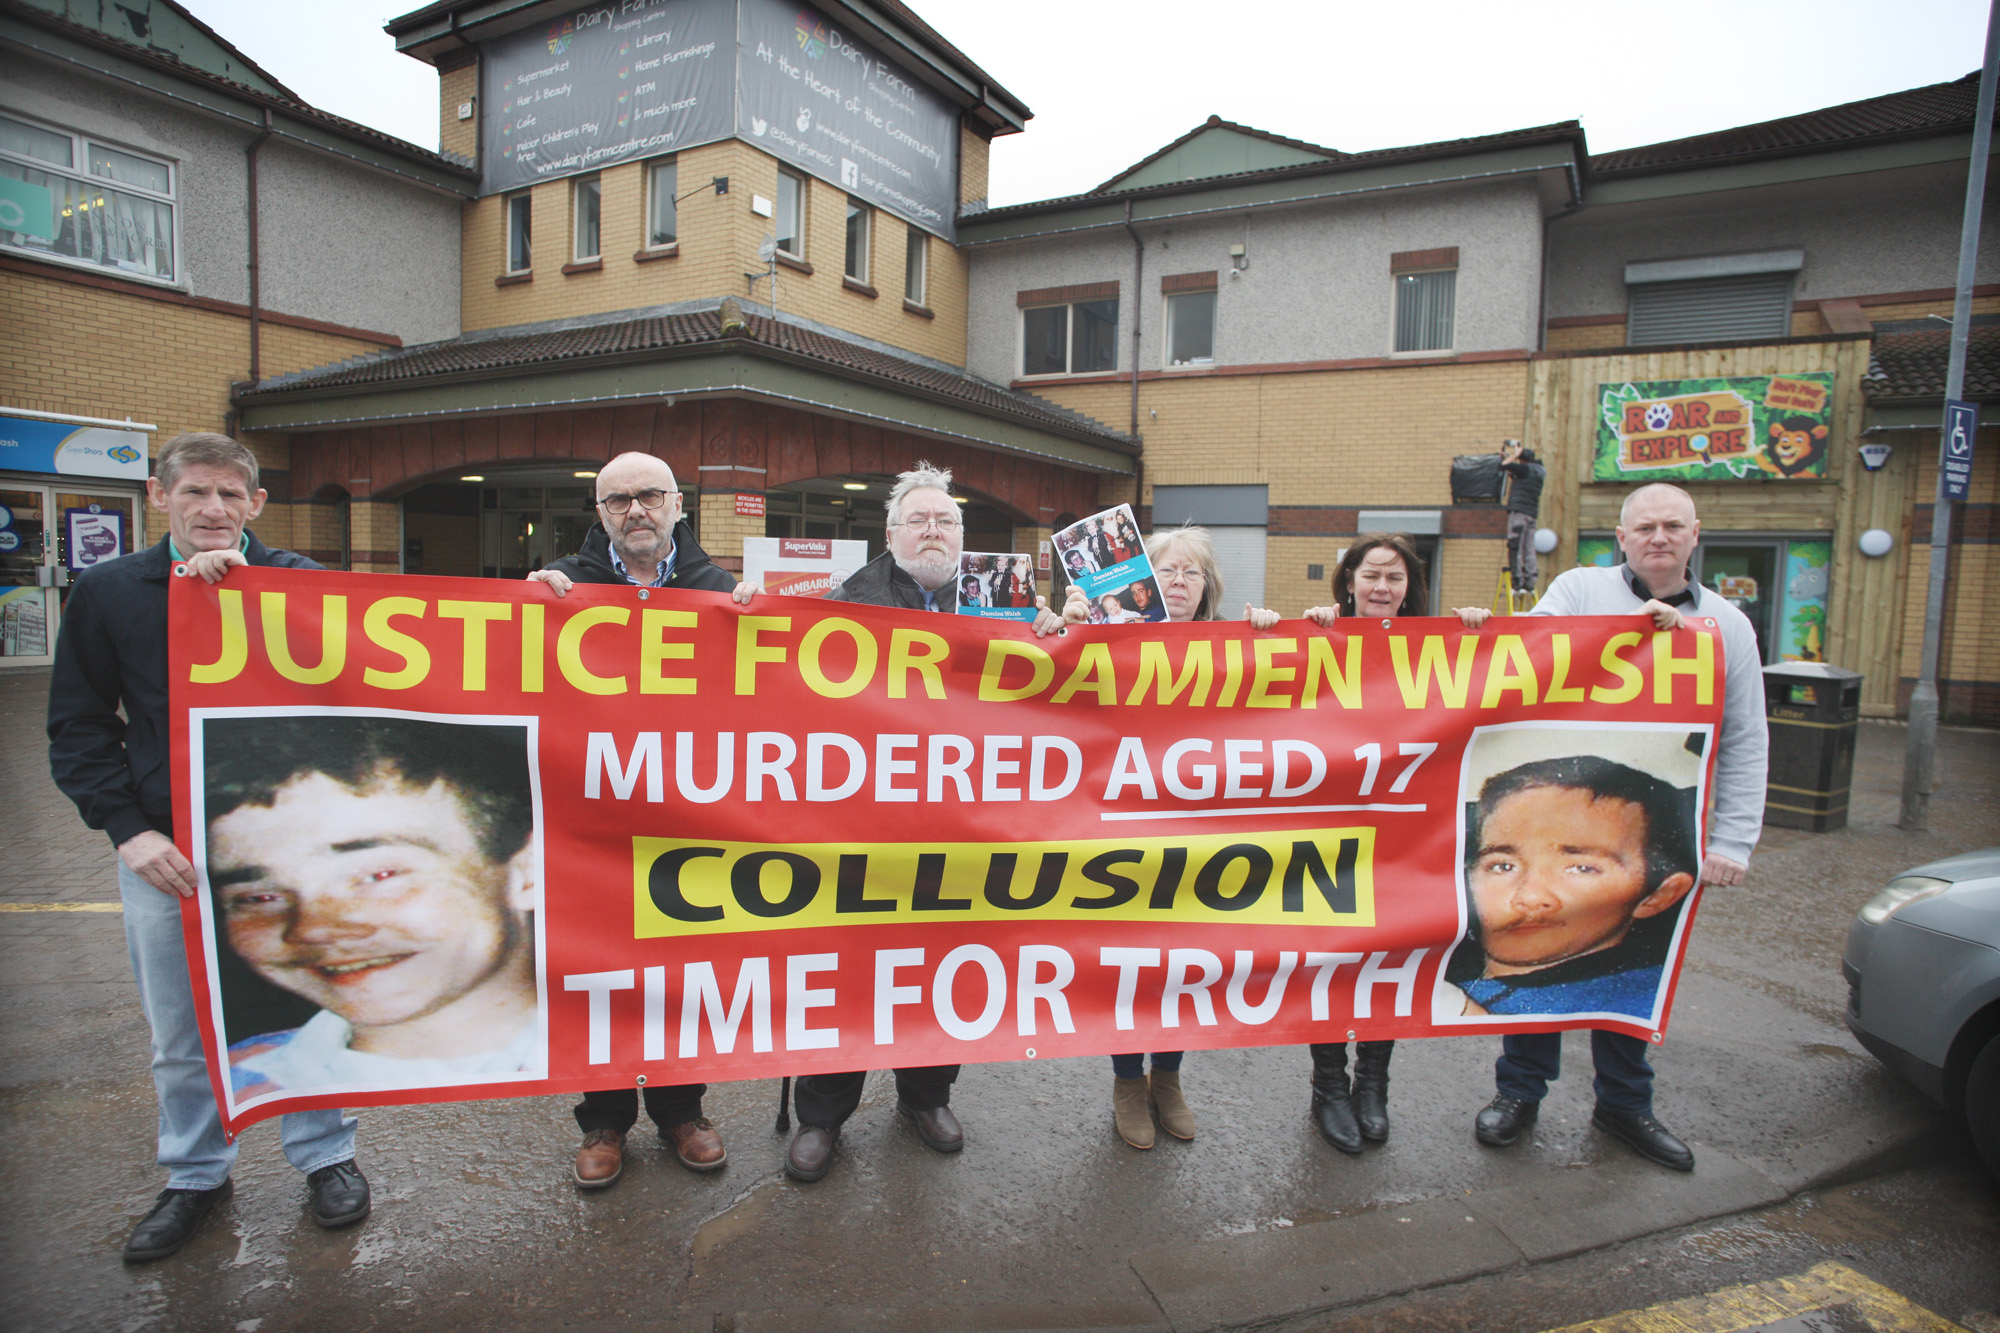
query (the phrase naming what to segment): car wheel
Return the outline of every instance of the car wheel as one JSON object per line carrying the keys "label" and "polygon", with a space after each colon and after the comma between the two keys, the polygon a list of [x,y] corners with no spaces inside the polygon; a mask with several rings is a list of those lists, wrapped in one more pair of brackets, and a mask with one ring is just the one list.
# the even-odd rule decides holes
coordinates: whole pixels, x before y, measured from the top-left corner
{"label": "car wheel", "polygon": [[1970,1067],[1965,1085],[1963,1101],[1967,1127],[1980,1158],[1996,1180],[2000,1180],[2000,1034],[1989,1039]]}

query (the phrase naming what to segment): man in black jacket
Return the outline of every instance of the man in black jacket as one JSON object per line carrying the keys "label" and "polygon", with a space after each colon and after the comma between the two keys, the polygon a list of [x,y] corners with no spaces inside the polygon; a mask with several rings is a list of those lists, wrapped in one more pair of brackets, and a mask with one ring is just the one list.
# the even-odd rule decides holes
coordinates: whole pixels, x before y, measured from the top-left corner
{"label": "man in black jacket", "polygon": [[1503,444],[1501,470],[1510,480],[1507,502],[1508,545],[1512,580],[1516,592],[1532,594],[1539,577],[1538,555],[1534,544],[1540,496],[1547,473],[1532,449],[1523,449],[1518,441],[1509,440]]}
{"label": "man in black jacket", "polygon": [[[245,526],[265,504],[254,454],[227,436],[195,432],[177,437],[160,452],[148,488],[150,503],[166,515],[169,535],[153,548],[85,570],[70,592],[56,649],[47,722],[53,776],[91,828],[105,830],[118,850],[120,894],[131,962],[152,1034],[152,1067],[159,1108],[158,1160],[169,1172],[168,1185],[125,1243],[127,1263],[164,1258],[183,1246],[225,1191],[237,1150],[224,1136],[201,1045],[177,899],[197,892],[196,871],[173,842],[167,658],[168,582],[179,564],[213,584],[238,565],[318,569],[307,557],[265,547]],[[371,1208],[367,1182],[353,1162],[355,1121],[334,1108],[290,1113],[282,1118],[282,1147],[293,1164],[308,1175],[314,1220],[327,1228],[359,1222]]]}
{"label": "man in black jacket", "polygon": [[[733,591],[738,581],[708,558],[681,517],[682,498],[670,467],[655,455],[634,452],[613,457],[598,473],[595,494],[599,522],[587,532],[580,553],[560,558],[528,576],[563,597],[575,583]],[[632,1087],[587,1092],[573,1113],[584,1134],[572,1175],[579,1188],[596,1189],[612,1185],[621,1176],[623,1141],[638,1119],[639,1093]],[[701,1111],[706,1084],[648,1086],[644,1090],[645,1107],[660,1136],[687,1169],[698,1172],[718,1171],[726,1162],[726,1150],[719,1134]]]}
{"label": "man in black jacket", "polygon": [[[958,605],[958,574],[963,542],[961,514],[950,492],[951,473],[920,461],[912,471],[901,473],[887,504],[887,550],[826,594],[827,599],[890,607],[954,613]],[[843,1123],[859,1105],[866,1074],[860,1071],[802,1076],[797,1082],[796,1099],[799,1127],[785,1159],[785,1174],[805,1182],[824,1178]],[[963,1147],[962,1130],[947,1102],[959,1065],[895,1069],[899,1114],[912,1121],[925,1144],[938,1152],[956,1152]]]}

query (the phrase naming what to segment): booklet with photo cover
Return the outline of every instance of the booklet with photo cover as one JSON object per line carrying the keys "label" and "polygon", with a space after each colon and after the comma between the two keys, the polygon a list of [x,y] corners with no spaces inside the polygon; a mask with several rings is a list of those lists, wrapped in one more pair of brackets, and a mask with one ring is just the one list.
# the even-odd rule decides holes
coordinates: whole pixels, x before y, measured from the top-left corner
{"label": "booklet with photo cover", "polygon": [[1053,542],[1069,579],[1079,587],[1089,602],[1089,619],[1092,624],[1154,622],[1167,620],[1167,610],[1130,506],[1124,504],[1083,519],[1054,534]]}
{"label": "booklet with photo cover", "polygon": [[1030,623],[1037,617],[1036,590],[1031,556],[1022,554],[963,552],[957,577],[958,613],[989,618],[1010,619]]}

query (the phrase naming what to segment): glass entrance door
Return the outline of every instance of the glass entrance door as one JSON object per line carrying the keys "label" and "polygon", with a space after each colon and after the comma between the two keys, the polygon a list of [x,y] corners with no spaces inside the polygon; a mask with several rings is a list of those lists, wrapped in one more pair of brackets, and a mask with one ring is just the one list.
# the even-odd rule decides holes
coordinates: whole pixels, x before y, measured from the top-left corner
{"label": "glass entrance door", "polygon": [[1782,597],[1779,575],[1780,542],[1770,541],[1711,543],[1704,541],[1699,548],[1699,580],[1703,586],[1718,593],[1744,613],[1755,630],[1762,662],[1773,662],[1772,646],[1777,627],[1776,617]]}
{"label": "glass entrance door", "polygon": [[46,539],[49,525],[47,492],[42,488],[0,483],[0,659],[9,665],[41,664],[51,660],[55,619],[53,580]]}
{"label": "glass entrance door", "polygon": [[129,491],[71,489],[0,479],[0,665],[37,665],[51,663],[61,610],[76,575],[93,566],[132,553],[145,540],[140,495]]}

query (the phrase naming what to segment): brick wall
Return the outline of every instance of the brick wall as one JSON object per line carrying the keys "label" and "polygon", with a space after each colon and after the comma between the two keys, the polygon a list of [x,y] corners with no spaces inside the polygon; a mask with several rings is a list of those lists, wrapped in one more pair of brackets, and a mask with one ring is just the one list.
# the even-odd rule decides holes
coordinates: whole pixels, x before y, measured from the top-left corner
{"label": "brick wall", "polygon": [[[1457,454],[1490,451],[1523,433],[1528,378],[1522,361],[1278,373],[1201,375],[1142,381],[1138,422],[1145,441],[1145,493],[1137,502],[1151,505],[1151,487],[1164,484],[1263,484],[1272,507],[1348,511],[1344,521],[1317,524],[1324,537],[1272,538],[1266,565],[1266,604],[1288,615],[1331,600],[1330,583],[1306,579],[1309,563],[1331,564],[1353,530],[1353,509],[1429,509],[1446,511],[1440,573],[1448,604],[1489,605],[1504,546],[1504,526],[1461,523],[1453,514],[1449,488],[1449,460]],[[1130,384],[1120,382],[1049,387],[1041,395],[1122,429],[1130,418]],[[1131,479],[1111,477],[1100,483],[1099,500],[1104,506],[1133,500]],[[1491,520],[1497,511],[1480,510],[1477,517]]]}
{"label": "brick wall", "polygon": [[[182,432],[227,430],[230,383],[248,378],[249,347],[248,315],[186,303],[173,293],[143,294],[66,279],[66,270],[30,271],[0,268],[0,302],[10,315],[0,336],[0,401],[28,410],[149,422],[159,427],[151,438],[154,451]],[[261,325],[261,369],[267,377],[379,350],[384,343],[267,321]],[[275,499],[252,526],[262,539],[276,546],[299,548],[287,479],[290,451],[283,437],[244,436],[256,456]]]}
{"label": "brick wall", "polygon": [[[772,222],[751,212],[753,196],[776,199],[777,161],[737,140],[688,149],[678,155],[678,192],[685,195],[720,175],[730,178],[729,195],[703,191],[681,201],[677,213],[678,243],[670,257],[642,258],[646,162],[624,163],[601,172],[601,267],[585,272],[561,272],[573,256],[572,180],[551,181],[532,187],[534,262],[531,281],[495,285],[505,271],[505,198],[494,195],[465,206],[462,323],[471,330],[728,296],[750,298],[747,274],[767,271],[756,253]],[[781,264],[777,277],[779,309],[957,365],[965,363],[967,261],[954,247],[933,238],[926,305],[935,318],[904,309],[905,222],[879,210],[872,217],[870,260],[872,297],[844,284],[846,194],[816,178],[808,183],[805,248],[811,272]],[[753,300],[768,304],[771,282],[760,277]]]}
{"label": "brick wall", "polygon": [[[1993,518],[2000,509],[2000,429],[1981,430],[1967,502],[1953,505],[1952,536],[1938,670],[1941,712],[1947,717],[2000,724],[2000,617],[1993,612],[2000,603],[2000,532]],[[1932,552],[1930,537],[1937,478],[1937,443],[1935,433],[1911,433],[1917,438],[1898,437],[1896,449],[1910,449],[1917,457],[1914,490],[1918,500],[1898,541],[1907,544],[1910,558],[1901,627],[1898,692],[1899,709],[1904,709],[1920,671]]]}
{"label": "brick wall", "polygon": [[718,565],[734,573],[742,571],[743,542],[746,537],[765,537],[766,523],[765,517],[738,515],[735,509],[737,492],[720,490],[704,490],[699,499],[699,536],[702,547]]}

